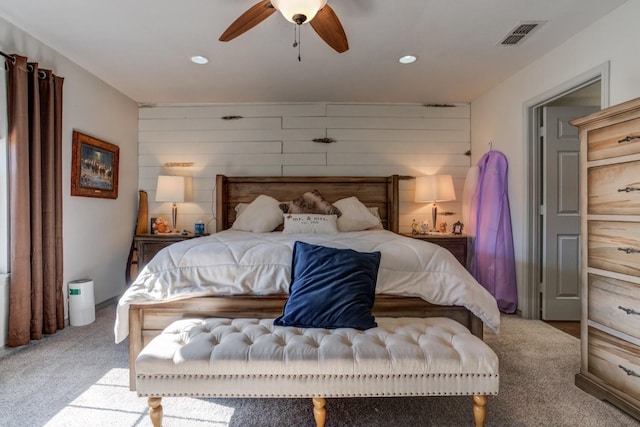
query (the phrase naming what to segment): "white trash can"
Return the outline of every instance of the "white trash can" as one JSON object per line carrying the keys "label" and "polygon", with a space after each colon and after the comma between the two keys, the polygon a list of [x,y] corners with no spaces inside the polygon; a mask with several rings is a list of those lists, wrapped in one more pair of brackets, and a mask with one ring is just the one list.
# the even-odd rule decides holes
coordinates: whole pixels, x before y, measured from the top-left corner
{"label": "white trash can", "polygon": [[70,326],[83,326],[95,322],[94,283],[92,279],[79,279],[68,283],[69,301],[69,308]]}

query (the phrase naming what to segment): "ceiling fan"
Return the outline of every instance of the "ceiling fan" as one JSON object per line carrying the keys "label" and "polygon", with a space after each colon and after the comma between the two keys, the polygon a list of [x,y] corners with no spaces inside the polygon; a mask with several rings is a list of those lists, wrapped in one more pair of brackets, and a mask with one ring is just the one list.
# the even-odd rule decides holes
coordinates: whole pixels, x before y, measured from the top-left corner
{"label": "ceiling fan", "polygon": [[308,22],[318,35],[331,47],[339,53],[343,53],[349,49],[347,38],[339,19],[331,7],[326,4],[328,0],[263,0],[253,6],[245,12],[230,25],[220,37],[219,40],[225,42],[229,41],[244,33],[263,21],[270,16],[277,10],[289,21],[298,25]]}

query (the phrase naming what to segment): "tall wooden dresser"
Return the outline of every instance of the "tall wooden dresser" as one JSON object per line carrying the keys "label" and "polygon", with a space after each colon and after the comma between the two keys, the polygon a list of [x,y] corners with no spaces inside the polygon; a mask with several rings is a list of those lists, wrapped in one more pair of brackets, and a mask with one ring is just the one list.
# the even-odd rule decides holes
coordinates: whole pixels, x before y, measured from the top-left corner
{"label": "tall wooden dresser", "polygon": [[581,213],[582,277],[581,370],[576,376],[576,385],[594,396],[612,403],[640,420],[640,97],[575,120],[570,123],[579,127],[581,143]]}

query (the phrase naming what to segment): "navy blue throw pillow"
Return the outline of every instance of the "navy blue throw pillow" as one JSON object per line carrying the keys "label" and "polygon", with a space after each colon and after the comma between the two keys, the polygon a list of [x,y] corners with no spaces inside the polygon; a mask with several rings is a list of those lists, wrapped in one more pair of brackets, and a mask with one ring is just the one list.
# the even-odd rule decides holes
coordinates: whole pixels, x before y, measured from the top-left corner
{"label": "navy blue throw pillow", "polygon": [[381,256],[381,252],[364,253],[349,249],[337,249],[296,241],[293,248],[292,276],[288,299],[284,306],[283,315],[274,320],[274,324],[282,326],[311,327],[331,329],[340,328],[352,328],[364,330],[377,326],[371,311],[374,303],[377,275]]}

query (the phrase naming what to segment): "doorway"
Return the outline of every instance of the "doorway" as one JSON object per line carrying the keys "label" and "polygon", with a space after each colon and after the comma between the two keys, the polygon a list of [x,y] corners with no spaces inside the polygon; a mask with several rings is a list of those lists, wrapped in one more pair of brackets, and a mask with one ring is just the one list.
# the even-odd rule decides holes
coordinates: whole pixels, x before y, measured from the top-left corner
{"label": "doorway", "polygon": [[582,97],[575,98],[575,92],[556,101],[538,108],[538,125],[540,160],[538,172],[541,178],[539,207],[540,238],[538,250],[541,262],[541,271],[539,282],[541,301],[540,319],[550,321],[579,321],[581,316],[580,279],[580,199],[579,195],[580,169],[580,142],[578,129],[570,125],[571,120],[599,111],[600,99],[600,83],[597,82],[577,91],[594,95],[584,97],[586,106],[573,105],[567,98],[582,100]]}
{"label": "doorway", "polygon": [[580,240],[579,183],[579,143],[577,129],[567,123],[571,120],[599,110],[608,106],[608,62],[583,75],[526,103],[528,156],[527,216],[528,234],[526,258],[527,262],[524,288],[526,293],[520,312],[523,318],[550,320],[571,321],[580,319]]}

